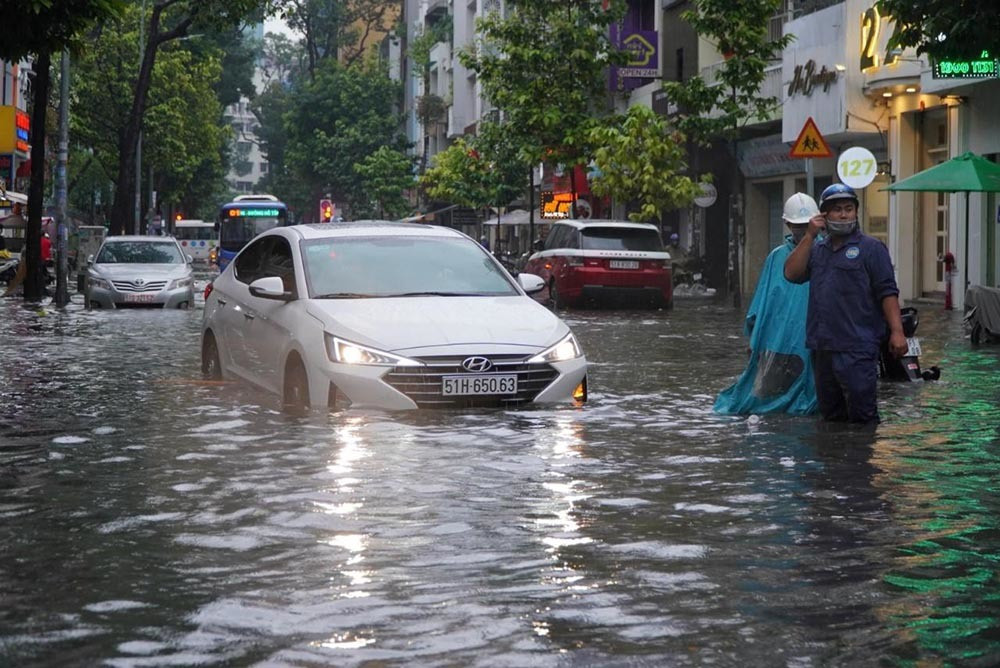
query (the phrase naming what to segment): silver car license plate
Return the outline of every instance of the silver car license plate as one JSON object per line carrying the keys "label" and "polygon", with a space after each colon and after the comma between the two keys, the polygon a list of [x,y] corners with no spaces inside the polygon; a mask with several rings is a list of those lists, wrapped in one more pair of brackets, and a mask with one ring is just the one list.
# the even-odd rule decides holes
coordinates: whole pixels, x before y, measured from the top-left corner
{"label": "silver car license plate", "polygon": [[918,338],[914,337],[907,337],[907,345],[908,349],[906,355],[907,356],[921,356],[921,348],[920,343]]}
{"label": "silver car license plate", "polygon": [[517,393],[517,374],[464,374],[462,375],[447,375],[442,377],[442,396],[489,395],[511,395]]}
{"label": "silver car license plate", "polygon": [[639,262],[635,260],[609,260],[609,267],[612,269],[639,269]]}
{"label": "silver car license plate", "polygon": [[127,294],[123,295],[123,301],[129,303],[148,303],[153,301],[155,297],[155,293],[138,293],[136,294]]}

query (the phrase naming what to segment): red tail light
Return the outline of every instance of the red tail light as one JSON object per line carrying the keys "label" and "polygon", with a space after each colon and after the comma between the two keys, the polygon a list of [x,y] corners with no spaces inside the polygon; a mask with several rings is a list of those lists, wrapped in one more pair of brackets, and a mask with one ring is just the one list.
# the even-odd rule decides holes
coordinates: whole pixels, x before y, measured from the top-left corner
{"label": "red tail light", "polygon": [[204,299],[207,300],[209,296],[212,292],[214,288],[213,283],[211,281],[206,284],[204,291]]}

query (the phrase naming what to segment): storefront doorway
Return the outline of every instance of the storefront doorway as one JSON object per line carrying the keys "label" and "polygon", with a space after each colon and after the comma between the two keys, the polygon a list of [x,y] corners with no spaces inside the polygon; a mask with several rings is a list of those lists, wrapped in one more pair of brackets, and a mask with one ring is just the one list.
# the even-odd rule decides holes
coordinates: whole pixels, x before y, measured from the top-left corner
{"label": "storefront doorway", "polygon": [[[945,288],[944,266],[942,260],[944,254],[950,250],[948,231],[949,212],[948,207],[950,194],[943,192],[928,192],[917,195],[920,199],[920,279],[921,293],[925,296],[943,293]],[[921,134],[924,147],[919,172],[949,160],[947,113],[945,108],[927,111],[923,116],[923,125]]]}

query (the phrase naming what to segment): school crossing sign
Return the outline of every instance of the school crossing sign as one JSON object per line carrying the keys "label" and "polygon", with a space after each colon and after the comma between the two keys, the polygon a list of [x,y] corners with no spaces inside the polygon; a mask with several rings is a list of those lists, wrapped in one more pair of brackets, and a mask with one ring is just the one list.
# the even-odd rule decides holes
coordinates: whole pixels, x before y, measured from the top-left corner
{"label": "school crossing sign", "polygon": [[789,157],[794,158],[826,158],[832,156],[832,152],[825,140],[819,131],[812,117],[808,117],[789,153]]}

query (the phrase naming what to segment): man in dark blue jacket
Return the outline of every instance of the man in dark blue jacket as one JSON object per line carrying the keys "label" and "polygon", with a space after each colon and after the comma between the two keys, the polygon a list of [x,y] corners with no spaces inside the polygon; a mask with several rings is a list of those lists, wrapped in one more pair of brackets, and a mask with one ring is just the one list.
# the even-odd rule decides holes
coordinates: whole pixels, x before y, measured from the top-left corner
{"label": "man in dark blue jacket", "polygon": [[[861,232],[857,223],[859,202],[853,188],[837,183],[824,190],[819,203],[821,214],[812,218],[805,236],[785,261],[784,275],[791,282],[811,281],[806,330],[806,345],[812,352],[819,410],[825,420],[873,424],[879,422],[877,406],[877,370],[879,350],[888,328],[890,354],[901,356],[907,352],[907,345],[902,327],[897,287],[888,250],[882,242]],[[818,242],[815,237],[825,230],[826,236]]]}

